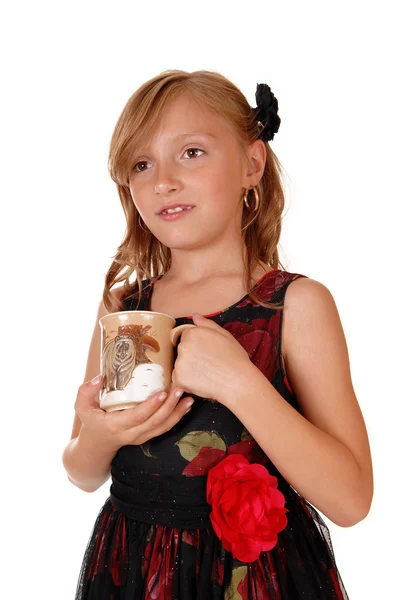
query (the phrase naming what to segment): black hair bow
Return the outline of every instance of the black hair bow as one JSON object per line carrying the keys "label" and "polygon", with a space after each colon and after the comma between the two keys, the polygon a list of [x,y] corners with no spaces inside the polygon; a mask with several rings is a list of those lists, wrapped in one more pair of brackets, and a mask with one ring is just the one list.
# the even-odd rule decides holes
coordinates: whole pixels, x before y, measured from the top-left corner
{"label": "black hair bow", "polygon": [[256,92],[256,102],[257,106],[254,110],[256,120],[261,122],[263,127],[259,137],[265,141],[270,141],[274,139],[274,134],[278,132],[281,120],[278,114],[278,101],[271,91],[270,87],[266,83],[262,83],[257,85]]}

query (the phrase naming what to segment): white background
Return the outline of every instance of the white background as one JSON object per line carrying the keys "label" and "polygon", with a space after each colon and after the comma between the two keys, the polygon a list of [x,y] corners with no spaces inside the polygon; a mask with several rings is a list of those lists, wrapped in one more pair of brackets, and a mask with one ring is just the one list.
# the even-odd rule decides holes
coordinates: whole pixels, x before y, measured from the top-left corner
{"label": "white background", "polygon": [[113,127],[127,99],[143,82],[165,69],[216,69],[239,86],[254,107],[256,83],[267,83],[278,99],[282,126],[271,144],[289,176],[280,255],[288,271],[303,273],[326,284],[335,298],[348,343],[354,387],[367,424],[374,464],[375,493],[370,515],[353,528],[340,528],[324,517],[330,528],[338,566],[351,600],[378,598],[408,598],[412,591],[412,440],[412,284],[409,210],[413,203],[412,167],[413,155],[412,23],[408,14],[409,2],[230,2],[82,2],[38,2],[5,3],[1,11],[1,220],[3,340],[2,415],[2,545],[8,556],[2,560],[2,597],[12,599],[72,600],[82,558],[97,513],[108,495],[110,482],[91,495],[69,484],[60,458],[71,433],[77,389],[83,380],[89,343],[107,269],[124,234],[125,222],[116,189],[107,172],[107,153]]}

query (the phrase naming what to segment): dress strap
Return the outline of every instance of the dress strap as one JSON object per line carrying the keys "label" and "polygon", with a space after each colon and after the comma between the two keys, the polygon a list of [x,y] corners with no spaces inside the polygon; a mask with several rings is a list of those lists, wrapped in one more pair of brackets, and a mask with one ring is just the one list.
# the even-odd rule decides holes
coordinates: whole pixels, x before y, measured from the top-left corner
{"label": "dress strap", "polygon": [[[281,381],[282,389],[286,387],[287,396],[290,402],[294,404],[296,409],[302,414],[301,408],[297,402],[295,393],[288,379],[288,378],[282,352],[282,331],[284,308],[278,312],[278,318],[276,319],[277,329],[274,334],[277,341],[276,345],[276,349],[278,356],[280,368],[276,375],[277,381]],[[292,282],[301,277],[305,277],[308,278],[308,276],[297,273],[289,273],[287,279],[283,282],[281,286],[277,288],[272,297],[271,301],[278,304],[284,305],[286,293],[287,289]],[[286,398],[285,394],[282,395]]]}
{"label": "dress strap", "polygon": [[280,275],[282,281],[276,281],[277,286],[273,293],[271,300],[272,303],[277,303],[283,304],[284,302],[287,289],[292,282],[301,277],[307,278],[307,276],[302,274],[296,273],[281,272]]}
{"label": "dress strap", "polygon": [[[138,284],[139,283],[135,282],[132,293],[127,296],[124,294],[121,300],[121,306],[120,311],[131,311],[139,309],[138,296]],[[141,310],[144,305],[147,299],[149,292],[149,280],[143,280],[142,283],[141,306]]]}

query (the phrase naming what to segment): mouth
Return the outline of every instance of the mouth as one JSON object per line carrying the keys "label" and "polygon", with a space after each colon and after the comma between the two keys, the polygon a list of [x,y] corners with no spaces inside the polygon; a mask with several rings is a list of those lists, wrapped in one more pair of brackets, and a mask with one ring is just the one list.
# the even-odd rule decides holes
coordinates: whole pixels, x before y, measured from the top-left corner
{"label": "mouth", "polygon": [[182,207],[181,210],[176,210],[169,212],[165,212],[161,211],[158,215],[159,217],[165,221],[174,221],[178,219],[182,218],[189,214],[193,212],[195,207],[191,206],[186,206],[188,207]]}
{"label": "mouth", "polygon": [[192,205],[187,205],[176,204],[172,205],[168,205],[163,207],[157,214],[157,215],[166,214],[175,214],[176,212],[180,212],[183,210],[188,210],[195,207]]}

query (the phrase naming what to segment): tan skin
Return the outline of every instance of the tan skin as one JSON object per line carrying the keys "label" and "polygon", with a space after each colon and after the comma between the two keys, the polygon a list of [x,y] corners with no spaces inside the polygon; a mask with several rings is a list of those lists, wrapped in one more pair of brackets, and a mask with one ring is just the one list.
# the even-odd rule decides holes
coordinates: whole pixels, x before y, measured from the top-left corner
{"label": "tan skin", "polygon": [[[251,402],[257,403],[250,392],[243,398],[243,389],[226,390],[228,396],[213,396],[234,411],[292,485],[333,521],[344,526],[353,524],[368,514],[373,494],[373,474],[369,443],[364,420],[353,388],[346,342],[336,305],[328,289],[318,281],[302,278],[290,284],[286,293],[282,333],[285,371],[303,412],[303,418],[282,400],[230,340],[225,339],[215,323],[196,320],[197,330],[184,331],[180,346],[176,381],[190,381],[197,354],[202,362],[208,355],[213,362],[218,343],[229,349],[222,357],[232,354],[234,369],[247,370],[256,390],[263,391],[263,405],[268,404],[268,417],[253,409]],[[131,195],[143,221],[158,239],[171,249],[172,263],[170,271],[154,285],[151,309],[178,317],[195,313],[208,314],[227,308],[246,294],[243,284],[243,247],[240,233],[242,209],[241,199],[245,190],[256,185],[262,176],[266,158],[264,144],[259,140],[247,148],[247,155],[243,154],[226,123],[201,108],[184,96],[172,103],[160,123],[151,146],[138,153],[130,178]],[[176,203],[196,205],[191,213],[174,222],[164,222],[157,214],[161,206]],[[99,373],[98,334],[95,330],[85,381]],[[164,419],[179,420],[185,411],[172,401]],[[253,271],[255,282],[271,267],[259,263]],[[177,137],[191,131],[214,134],[215,140],[199,135],[184,139]],[[214,383],[214,373],[210,373],[209,380],[194,382],[207,388]],[[130,411],[131,420],[140,419],[138,407]],[[326,474],[323,487],[317,483],[322,468]],[[350,497],[345,509],[338,499]],[[80,426],[75,418],[73,436]],[[269,424],[269,415],[274,412],[273,423]],[[199,348],[201,339],[205,340],[205,348]],[[289,435],[284,435],[289,420]],[[236,397],[241,401],[232,406]]]}

